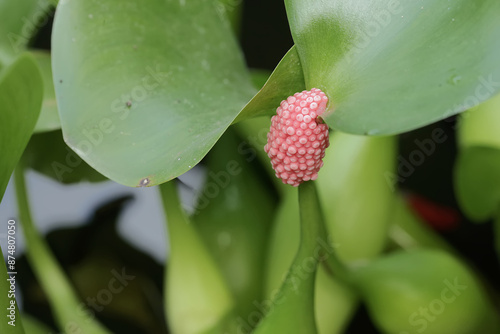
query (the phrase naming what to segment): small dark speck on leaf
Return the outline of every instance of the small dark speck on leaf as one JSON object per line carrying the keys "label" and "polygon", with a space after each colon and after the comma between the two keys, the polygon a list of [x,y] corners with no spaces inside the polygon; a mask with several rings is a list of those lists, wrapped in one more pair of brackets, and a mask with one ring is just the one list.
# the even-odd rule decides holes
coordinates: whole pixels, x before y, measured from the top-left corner
{"label": "small dark speck on leaf", "polygon": [[126,104],[126,105],[129,109],[132,105],[132,102],[131,101],[127,101]]}
{"label": "small dark speck on leaf", "polygon": [[145,187],[149,185],[150,184],[150,180],[149,178],[146,178],[142,179],[139,183],[139,187]]}
{"label": "small dark speck on leaf", "polygon": [[61,80],[59,80],[60,83],[64,83],[63,82],[62,78]]}

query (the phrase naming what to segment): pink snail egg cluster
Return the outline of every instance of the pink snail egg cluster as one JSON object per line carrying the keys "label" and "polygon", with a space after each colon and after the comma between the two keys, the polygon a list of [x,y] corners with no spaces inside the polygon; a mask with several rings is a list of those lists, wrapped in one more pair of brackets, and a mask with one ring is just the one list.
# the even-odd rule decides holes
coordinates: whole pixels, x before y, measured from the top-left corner
{"label": "pink snail egg cluster", "polygon": [[319,169],[323,166],[323,159],[325,155],[325,150],[329,145],[328,126],[317,119],[325,110],[328,98],[320,89],[314,89],[297,93],[283,101],[277,109],[277,114],[272,117],[272,123],[267,138],[267,143],[264,148],[270,159],[277,176],[285,183],[296,187],[304,181],[314,180],[317,178]]}

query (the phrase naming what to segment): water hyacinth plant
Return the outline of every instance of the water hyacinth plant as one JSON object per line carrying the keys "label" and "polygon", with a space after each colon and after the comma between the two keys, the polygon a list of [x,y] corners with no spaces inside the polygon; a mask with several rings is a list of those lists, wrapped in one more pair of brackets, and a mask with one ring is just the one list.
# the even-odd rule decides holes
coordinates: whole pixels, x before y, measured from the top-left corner
{"label": "water hyacinth plant", "polygon": [[[423,0],[406,2],[397,0],[295,0],[275,1],[209,0],[0,0],[0,199],[12,179],[19,215],[1,223],[6,266],[0,266],[0,333],[85,333],[262,334],[411,333],[500,334],[500,19],[499,0]],[[165,263],[159,264],[120,237],[115,226],[127,197],[102,205],[84,226],[43,236],[31,206],[26,171],[34,171],[58,184],[115,183],[130,187],[156,189],[163,208],[168,249]],[[27,245],[25,258],[15,253],[16,233],[22,232]],[[195,184],[194,171],[203,180]]]}

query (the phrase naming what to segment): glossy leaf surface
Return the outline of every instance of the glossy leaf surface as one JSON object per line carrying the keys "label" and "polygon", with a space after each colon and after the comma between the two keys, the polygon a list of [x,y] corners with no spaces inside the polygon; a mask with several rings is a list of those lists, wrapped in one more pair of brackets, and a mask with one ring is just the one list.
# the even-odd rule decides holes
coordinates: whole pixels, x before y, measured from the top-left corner
{"label": "glossy leaf surface", "polygon": [[0,160],[0,199],[2,198],[9,179],[29,140],[39,115],[42,99],[43,89],[41,76],[33,57],[29,55],[23,55],[0,74],[0,150],[2,157]]}
{"label": "glossy leaf surface", "polygon": [[[56,14],[53,33],[52,60],[56,93],[65,140],[87,163],[112,180],[130,186],[150,186],[166,182],[187,171],[200,161],[232,122],[240,110],[252,96],[254,91],[241,54],[226,20],[220,18],[212,1],[170,1],[150,0],[143,2],[115,0],[60,1]],[[120,8],[119,12],[109,8]]]}
{"label": "glossy leaf surface", "polygon": [[493,0],[470,1],[466,0],[452,1],[377,1],[361,0],[345,1],[339,0],[321,1],[285,0],[292,33],[303,69],[307,88],[320,88],[331,98],[324,118],[331,127],[348,133],[375,135],[399,133],[414,129],[465,110],[493,96],[500,88],[500,43],[498,39],[500,32],[500,2]]}

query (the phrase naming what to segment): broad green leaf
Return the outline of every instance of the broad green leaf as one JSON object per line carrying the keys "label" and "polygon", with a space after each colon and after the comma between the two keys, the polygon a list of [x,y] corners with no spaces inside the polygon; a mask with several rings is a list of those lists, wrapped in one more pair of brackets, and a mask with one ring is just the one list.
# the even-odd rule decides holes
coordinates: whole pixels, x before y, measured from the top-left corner
{"label": "broad green leaf", "polygon": [[170,244],[170,250],[165,289],[165,307],[169,326],[173,333],[180,334],[193,334],[212,333],[211,328],[218,327],[219,323],[224,321],[233,310],[234,302],[227,285],[215,261],[193,225],[192,225],[181,206],[178,196],[175,182],[169,182],[160,187],[167,220],[168,233]]}
{"label": "broad green leaf", "polygon": [[55,130],[60,128],[60,124],[52,76],[51,58],[49,52],[39,50],[32,52],[38,64],[42,74],[44,89],[44,97],[42,107],[39,118],[35,127],[35,132],[42,132]]}
{"label": "broad green leaf", "polygon": [[[273,228],[266,267],[266,294],[267,298],[260,303],[266,307],[273,306],[271,299],[279,290],[288,270],[292,264],[300,243],[300,223],[297,190],[287,185],[287,190],[278,210]],[[343,284],[329,275],[321,266],[318,270],[315,285],[315,315],[318,333],[325,334],[342,333],[343,328],[347,325],[357,306],[357,298],[353,292]],[[323,240],[323,247],[328,248],[327,243]]]}
{"label": "broad green leaf", "polygon": [[486,100],[500,90],[500,19],[500,2],[496,0],[479,0],[436,1],[432,0],[410,1],[384,0],[379,1],[357,0],[339,0],[323,1],[285,0],[292,33],[303,69],[307,88],[321,88],[328,96],[330,101],[324,117],[331,127],[348,133],[375,135],[399,133],[417,128],[465,110]]}
{"label": "broad green leaf", "polygon": [[498,333],[500,323],[486,292],[480,282],[468,268],[458,259],[447,253],[435,250],[417,250],[410,252],[398,252],[377,259],[368,265],[355,271],[353,276],[370,313],[372,319],[382,333],[394,334],[409,333],[427,333],[431,334],[454,333],[459,334],[482,333]]}
{"label": "broad green leaf", "polygon": [[241,154],[241,150],[243,141],[237,136],[234,129],[229,129],[214,147],[205,159],[208,169],[206,182],[198,197],[198,202],[191,220],[197,228],[201,237],[207,245],[233,293],[240,316],[245,319],[256,309],[255,300],[260,300],[263,296],[263,288],[264,264],[267,254],[267,247],[269,232],[274,215],[274,208],[277,202],[269,188],[268,178],[262,177],[259,171],[255,155]]}
{"label": "broad green leaf", "polygon": [[35,134],[32,136],[24,152],[23,157],[26,165],[35,170],[53,179],[66,184],[79,182],[83,181],[96,182],[107,180],[108,179],[91,167],[64,143],[62,134],[60,130],[53,131]]}
{"label": "broad green leaf", "polygon": [[393,185],[390,176],[394,175],[396,151],[396,137],[369,137],[352,135],[339,132],[335,132],[330,137],[331,146],[327,149],[324,164],[318,175],[318,188],[328,228],[334,242],[338,246],[337,250],[340,257],[347,262],[353,262],[373,259],[384,249],[387,237],[395,196]]}
{"label": "broad green leaf", "polygon": [[42,101],[43,89],[43,85],[41,75],[36,63],[32,56],[25,54],[19,57],[11,66],[5,69],[0,75],[0,153],[2,158],[0,160],[0,201],[3,195],[10,177],[27,144],[35,126],[39,114]]}
{"label": "broad green leaf", "polygon": [[[254,91],[241,54],[229,26],[219,17],[213,1],[194,0],[190,1],[171,1],[149,0],[139,3],[133,0],[75,0],[60,2],[55,15],[52,55],[54,82],[65,142],[91,166],[114,181],[130,186],[150,186],[166,182],[187,171],[199,162],[233,121],[242,107],[252,96]],[[117,12],[109,8],[121,8]]]}
{"label": "broad green leaf", "polygon": [[[24,334],[23,324],[19,312],[14,294],[16,290],[16,279],[20,279],[15,275],[11,276],[7,274],[14,270],[7,270],[1,247],[0,249],[0,292],[2,297],[0,299],[0,307],[2,311],[5,314],[0,322],[0,331],[3,333]],[[4,224],[5,231],[7,231],[7,226],[13,226],[5,223]]]}
{"label": "broad green leaf", "polygon": [[281,101],[292,95],[305,89],[304,77],[297,52],[295,47],[292,47],[283,58],[277,66],[262,88],[243,109],[238,116],[235,122],[246,119],[266,115],[274,115]]}
{"label": "broad green leaf", "polygon": [[459,204],[466,215],[473,220],[478,222],[485,221],[493,216],[497,213],[500,206],[500,150],[492,147],[474,146],[462,150],[459,154],[455,167],[454,181],[456,194]]}
{"label": "broad green leaf", "polygon": [[32,37],[36,34],[39,29],[49,21],[47,17],[50,13],[52,0],[24,0],[20,1],[6,0],[0,0],[0,62],[7,64],[11,62],[25,50]]}

